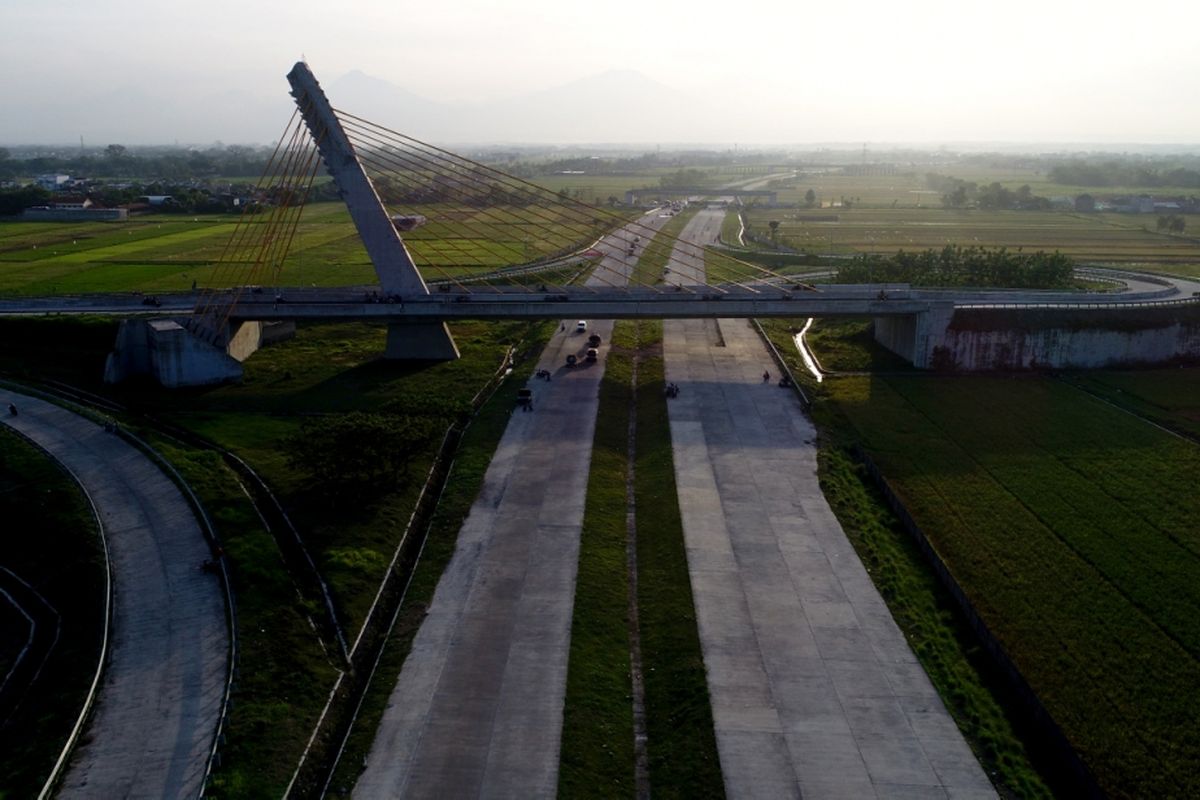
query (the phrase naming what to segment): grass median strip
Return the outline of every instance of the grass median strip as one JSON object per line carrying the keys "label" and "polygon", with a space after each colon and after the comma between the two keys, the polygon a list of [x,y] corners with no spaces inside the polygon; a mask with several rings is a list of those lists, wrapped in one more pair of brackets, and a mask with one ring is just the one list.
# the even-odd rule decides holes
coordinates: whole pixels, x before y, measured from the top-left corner
{"label": "grass median strip", "polygon": [[[665,397],[661,345],[661,322],[617,323],[599,396],[602,410],[596,426],[573,621],[560,772],[560,797],[633,795],[634,791],[633,717],[631,695],[625,486],[629,470],[628,437],[631,392],[637,419],[634,491],[637,524],[638,606],[644,671],[651,793],[659,797],[722,797],[723,791],[679,513]],[[632,386],[633,360],[637,361],[637,382]]]}

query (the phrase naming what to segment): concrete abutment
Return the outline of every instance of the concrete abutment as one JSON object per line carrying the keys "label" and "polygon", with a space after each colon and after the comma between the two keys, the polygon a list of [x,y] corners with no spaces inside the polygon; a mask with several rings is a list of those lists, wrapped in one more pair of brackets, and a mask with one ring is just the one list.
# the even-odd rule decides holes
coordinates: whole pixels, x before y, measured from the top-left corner
{"label": "concrete abutment", "polygon": [[1200,362],[1200,307],[1196,304],[1118,308],[1025,307],[1021,308],[956,308],[946,303],[915,314],[875,317],[874,334],[877,342],[920,368],[962,372],[1040,369],[1077,369],[1158,365]]}
{"label": "concrete abutment", "polygon": [[208,385],[239,381],[243,375],[242,362],[262,346],[289,338],[295,334],[295,323],[249,321],[231,324],[212,342],[197,336],[177,319],[128,319],[121,322],[113,350],[107,358],[104,379],[106,383],[118,383],[136,376],[149,376],[167,388]]}

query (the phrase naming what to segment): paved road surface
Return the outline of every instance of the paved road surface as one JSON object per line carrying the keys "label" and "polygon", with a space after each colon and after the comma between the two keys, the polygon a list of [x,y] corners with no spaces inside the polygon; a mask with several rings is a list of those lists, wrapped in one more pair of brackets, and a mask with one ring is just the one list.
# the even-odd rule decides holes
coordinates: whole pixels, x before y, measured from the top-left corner
{"label": "paved road surface", "polygon": [[[568,353],[584,355],[586,334],[575,332],[573,319],[551,341],[537,366],[553,372],[552,382],[531,381],[535,396],[533,413],[515,411],[485,477],[484,486],[460,532],[455,553],[445,571],[391,697],[354,795],[360,798],[429,797],[550,798],[556,795],[564,694],[579,543],[603,360],[613,324],[592,320],[589,331],[602,335],[601,361],[569,370],[563,366]],[[593,285],[623,285],[628,278],[624,242],[603,242],[596,248],[607,254],[592,280]],[[658,227],[666,221],[650,216],[642,223]]]}
{"label": "paved road surface", "polygon": [[[895,624],[819,490],[812,430],[792,392],[762,381],[761,372],[775,367],[748,321],[726,320],[666,321],[664,348],[668,379],[681,385],[681,396],[670,401],[670,422],[685,537],[726,792],[731,798],[842,797],[994,797],[994,791]],[[701,211],[684,235],[705,231],[710,212]]]}
{"label": "paved road surface", "polygon": [[105,528],[113,571],[114,599],[110,656],[93,714],[67,771],[58,796],[66,798],[185,797],[198,795],[219,717],[227,669],[228,637],[223,597],[217,577],[201,572],[200,565],[209,555],[207,544],[182,494],[147,457],[119,437],[88,420],[49,403],[0,389],[0,409],[16,403],[20,416],[3,420],[31,438],[76,474],[93,499]]}

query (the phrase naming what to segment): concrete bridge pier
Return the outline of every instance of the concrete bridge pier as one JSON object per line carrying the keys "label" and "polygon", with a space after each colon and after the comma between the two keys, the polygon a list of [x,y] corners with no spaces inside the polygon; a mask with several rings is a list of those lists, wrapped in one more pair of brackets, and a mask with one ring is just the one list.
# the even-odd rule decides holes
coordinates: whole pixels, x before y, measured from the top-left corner
{"label": "concrete bridge pier", "polygon": [[384,356],[386,359],[442,361],[455,360],[461,356],[445,322],[411,322],[389,323]]}
{"label": "concrete bridge pier", "polygon": [[954,313],[954,304],[950,302],[932,303],[928,310],[906,315],[878,316],[874,318],[874,334],[877,342],[908,361],[918,368],[926,369],[936,366],[936,349],[943,345],[947,330]]}
{"label": "concrete bridge pier", "polygon": [[149,376],[167,388],[207,385],[239,381],[243,376],[242,362],[262,346],[291,337],[295,331],[295,324],[248,321],[230,323],[210,341],[196,335],[177,319],[129,319],[121,322],[114,348],[106,360],[104,381],[111,384],[142,375]]}

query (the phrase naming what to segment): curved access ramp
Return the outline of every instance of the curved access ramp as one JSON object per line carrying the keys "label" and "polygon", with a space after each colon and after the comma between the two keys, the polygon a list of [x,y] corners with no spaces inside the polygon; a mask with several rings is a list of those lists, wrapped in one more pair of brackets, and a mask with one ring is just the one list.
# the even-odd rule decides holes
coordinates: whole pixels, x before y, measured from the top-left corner
{"label": "curved access ramp", "polygon": [[[93,421],[45,401],[0,388],[2,420],[35,442],[74,474],[92,498],[108,538],[114,588],[109,656],[93,713],[66,770],[58,797],[195,797],[202,792],[207,761],[222,710],[229,643],[225,607],[219,578],[200,569],[212,553],[181,491],[139,450]],[[10,402],[18,407],[18,416],[7,415]]]}

